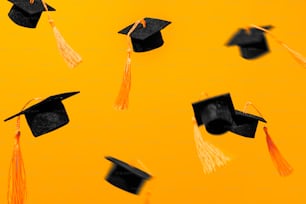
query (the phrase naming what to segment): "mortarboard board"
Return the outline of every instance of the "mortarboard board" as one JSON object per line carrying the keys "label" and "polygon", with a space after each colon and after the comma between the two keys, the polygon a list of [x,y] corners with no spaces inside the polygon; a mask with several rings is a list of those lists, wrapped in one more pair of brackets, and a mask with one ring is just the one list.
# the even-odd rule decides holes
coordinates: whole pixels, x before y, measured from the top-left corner
{"label": "mortarboard board", "polygon": [[151,178],[151,175],[137,168],[133,167],[126,163],[113,157],[109,156],[105,157],[105,158],[113,163],[113,166],[105,178],[106,182],[107,181],[111,184],[121,189],[130,193],[136,194],[140,194],[139,193],[145,181]]}
{"label": "mortarboard board", "polygon": [[[240,48],[240,52],[242,57],[246,59],[254,59],[263,55],[269,52],[269,50],[264,33],[263,31],[252,27],[253,28],[245,29],[241,29],[236,33],[234,35],[229,41],[227,44],[229,46],[238,45]],[[263,26],[262,28],[269,30],[273,28],[273,27],[269,25],[270,26]]]}
{"label": "mortarboard board", "polygon": [[[133,47],[134,52],[144,52],[152,50],[157,48],[163,45],[164,42],[160,31],[171,23],[171,22],[163,20],[152,18],[144,18],[145,23],[145,27],[142,25],[138,24],[136,28],[134,29],[130,35]],[[127,27],[118,32],[118,33],[127,35],[133,26],[135,24],[132,24]]]}
{"label": "mortarboard board", "polygon": [[[8,15],[12,21],[16,23],[18,25],[29,28],[36,28],[38,22],[42,13],[45,9],[41,0],[34,0],[34,2],[33,3],[28,0],[8,0],[14,4],[8,14]],[[48,10],[49,11],[55,11],[55,9],[48,5],[47,4]]]}
{"label": "mortarboard board", "polygon": [[192,104],[196,121],[198,125],[199,126],[203,124],[204,124],[207,131],[208,132],[212,134],[222,134],[229,130],[233,122],[233,118],[235,111],[231,98],[230,94],[229,93],[217,96],[197,102]]}
{"label": "mortarboard board", "polygon": [[65,99],[79,93],[80,92],[70,92],[61,94],[51,96],[40,102],[14,115],[4,120],[7,121],[22,114],[24,114],[26,118],[28,124],[32,132],[35,137],[42,135],[57,129],[67,124],[69,121],[68,115],[62,102]]}
{"label": "mortarboard board", "polygon": [[256,129],[257,129],[258,121],[261,121],[266,123],[266,121],[264,118],[250,114],[246,113],[236,110],[235,113],[233,126],[232,124],[230,131],[236,134],[246,137],[253,138],[255,137]]}

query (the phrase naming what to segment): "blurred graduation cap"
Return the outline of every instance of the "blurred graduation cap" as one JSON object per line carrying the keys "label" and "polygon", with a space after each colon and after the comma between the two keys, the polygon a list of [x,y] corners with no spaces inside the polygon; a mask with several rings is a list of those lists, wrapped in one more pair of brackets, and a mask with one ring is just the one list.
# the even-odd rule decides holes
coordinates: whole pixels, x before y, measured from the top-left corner
{"label": "blurred graduation cap", "polygon": [[113,165],[111,169],[105,179],[107,181],[111,184],[127,192],[134,194],[139,194],[140,191],[146,180],[150,179],[151,175],[137,168],[133,167],[126,163],[120,160],[110,156],[106,156],[105,158],[110,161],[111,161]]}
{"label": "blurred graduation cap", "polygon": [[241,56],[246,59],[254,59],[259,57],[265,54],[270,51],[269,50],[268,45],[265,36],[265,34],[267,34],[271,37],[279,44],[287,50],[296,61],[306,68],[306,58],[302,55],[288,46],[287,44],[280,40],[269,31],[274,27],[270,25],[261,27],[256,25],[251,25],[244,29],[240,29],[230,40],[227,44],[228,46],[237,45],[240,47]]}
{"label": "blurred graduation cap", "polygon": [[[42,12],[46,11],[41,0],[35,0],[31,3],[30,0],[8,0],[14,4],[10,10],[8,14],[8,15],[12,21],[16,23],[18,25],[29,28],[36,28],[38,22],[41,16]],[[55,11],[55,9],[47,4],[48,10],[49,11]]]}
{"label": "blurred graduation cap", "polygon": [[254,115],[235,110],[234,122],[230,129],[230,131],[236,134],[246,137],[250,138],[254,138],[255,136],[256,131],[257,127],[259,121],[266,123],[266,121],[264,118]]}
{"label": "blurred graduation cap", "polygon": [[129,33],[131,29],[135,23],[130,25],[123,29],[118,32],[118,33],[128,35],[128,33],[130,37],[132,42],[134,52],[144,52],[152,50],[157,48],[163,45],[164,42],[162,37],[161,30],[168,26],[171,22],[164,20],[153,18],[146,18],[142,19],[144,20],[145,24],[142,25],[138,24],[136,28],[129,34]]}
{"label": "blurred graduation cap", "polygon": [[55,25],[54,21],[48,11],[55,11],[55,9],[47,4],[46,4],[44,0],[8,0],[14,4],[13,5],[8,14],[9,18],[18,25],[29,28],[36,28],[38,22],[41,16],[42,12],[46,11],[48,17],[48,21],[52,28],[54,33],[59,52],[69,67],[73,68],[79,64],[82,60],[82,58],[77,52],[73,50],[70,46],[65,40]]}
{"label": "blurred graduation cap", "polygon": [[114,105],[117,110],[124,110],[128,109],[129,95],[130,90],[131,86],[131,59],[132,47],[135,52],[146,52],[161,47],[164,43],[161,32],[161,30],[170,24],[172,22],[168,21],[154,18],[144,18],[130,25],[118,32],[118,33],[127,35],[128,41],[127,59],[124,71],[124,74],[119,93],[117,97]]}
{"label": "blurred graduation cap", "polygon": [[57,129],[67,124],[69,121],[68,115],[62,101],[67,98],[79,93],[80,92],[70,92],[61,94],[51,96],[40,102],[4,120],[7,121],[12,119],[23,114],[25,115],[28,124],[32,132],[35,137],[42,135]]}
{"label": "blurred graduation cap", "polygon": [[[265,35],[265,33],[261,30],[256,29],[258,28],[250,28],[246,29],[241,29],[236,33],[234,35],[229,41],[227,44],[229,46],[238,45],[240,49],[241,56],[246,59],[254,59],[259,57],[269,52],[269,50]],[[263,26],[263,28],[269,30],[273,28],[271,25],[267,25],[269,26]]]}
{"label": "blurred graduation cap", "polygon": [[235,113],[235,110],[229,93],[221,95],[220,95],[193,103],[192,105],[194,112],[195,118],[197,122],[198,126],[203,125],[205,125],[206,130],[210,133],[215,135],[222,134],[229,130],[231,128],[233,121],[233,117]]}
{"label": "blurred graduation cap", "polygon": [[216,135],[222,134],[230,130],[231,126],[233,122],[233,117],[235,112],[231,97],[229,93],[224,94],[213,97],[193,103],[192,104],[193,109],[194,113],[193,122],[194,138],[196,146],[197,153],[202,165],[203,170],[206,175],[215,171],[217,167],[221,167],[225,165],[230,159],[229,157],[225,156],[223,152],[219,149],[210,143],[204,140],[200,131],[199,126],[204,125],[208,133]]}

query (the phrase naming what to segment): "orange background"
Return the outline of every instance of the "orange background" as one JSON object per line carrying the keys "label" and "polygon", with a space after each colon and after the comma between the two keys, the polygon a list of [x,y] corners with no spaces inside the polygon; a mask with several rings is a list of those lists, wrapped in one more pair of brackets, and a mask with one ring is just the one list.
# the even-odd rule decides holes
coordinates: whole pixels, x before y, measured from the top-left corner
{"label": "orange background", "polygon": [[[305,0],[256,1],[237,0],[199,1],[169,1],[112,0],[77,1],[69,0],[63,1],[49,0],[49,4],[57,9],[52,15],[58,28],[69,43],[84,59],[83,63],[74,69],[69,69],[58,53],[52,31],[44,13],[36,29],[28,29],[17,26],[6,16],[12,5],[9,1],[3,1],[0,8],[1,37],[0,84],[1,89],[0,116],[3,119],[18,112],[29,99],[40,96],[44,97],[70,91],[80,91],[81,93],[64,101],[70,120],[69,125],[43,136],[34,139],[23,115],[21,143],[27,176],[28,196],[27,203],[36,204],[75,203],[79,204],[96,203],[143,203],[145,192],[152,186],[152,203],[217,203],[256,204],[260,203],[297,204],[306,203],[305,180],[306,111],[305,70],[278,44],[271,37],[267,37],[271,53],[250,62],[241,58],[237,47],[226,47],[225,43],[240,28],[250,24],[265,25],[270,24],[275,26],[272,32],[294,49],[306,55]],[[200,128],[204,138],[224,151],[232,160],[227,166],[210,175],[204,175],[195,147],[191,119],[193,114],[191,103],[196,101],[203,90],[211,96],[230,92],[236,108],[242,110],[246,101],[251,101],[260,109],[268,123],[271,136],[294,169],[294,173],[285,179],[279,176],[270,159],[261,122],[254,140],[240,137],[230,133],[217,137],[207,134],[204,128]],[[126,112],[117,112],[112,107],[120,86],[126,57],[126,38],[116,32],[142,17],[152,17],[168,20],[173,23],[162,31],[165,42],[164,46],[151,52],[132,54],[132,88],[130,96],[130,109]],[[138,197],[111,186],[103,179],[111,166],[110,162],[104,159],[108,154],[130,163],[139,158],[156,178],[146,184]],[[6,203],[7,179],[15,132],[15,120],[0,123],[0,203]]]}

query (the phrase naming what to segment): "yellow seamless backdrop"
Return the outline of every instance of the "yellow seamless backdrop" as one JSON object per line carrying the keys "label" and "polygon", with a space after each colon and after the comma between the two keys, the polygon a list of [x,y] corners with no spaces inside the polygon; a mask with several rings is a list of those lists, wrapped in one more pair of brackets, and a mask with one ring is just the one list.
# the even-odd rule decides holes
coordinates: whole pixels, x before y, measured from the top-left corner
{"label": "yellow seamless backdrop", "polygon": [[[237,0],[199,1],[195,0],[183,1],[168,0],[142,1],[137,0],[63,1],[51,0],[47,2],[58,10],[52,14],[58,28],[69,43],[84,59],[83,63],[75,69],[69,69],[58,53],[52,31],[44,13],[36,30],[19,27],[6,16],[12,4],[4,0],[0,7],[1,40],[0,49],[0,85],[1,89],[0,118],[5,118],[17,112],[29,99],[39,96],[46,97],[54,94],[71,91],[81,91],[79,95],[64,101],[71,122],[62,128],[39,138],[33,137],[23,116],[21,143],[27,175],[28,196],[27,203],[36,204],[74,203],[79,204],[96,203],[143,203],[145,192],[149,189],[147,184],[139,196],[129,194],[110,185],[104,179],[111,165],[103,156],[110,155],[130,163],[139,158],[157,178],[151,183],[152,191],[152,203],[201,203],[220,204],[226,203],[247,204],[270,203],[286,204],[290,203],[301,204],[306,203],[305,186],[305,148],[306,142],[305,109],[306,97],[305,88],[306,70],[294,61],[288,53],[271,38],[267,37],[271,52],[256,60],[248,61],[241,58],[237,47],[226,47],[224,43],[240,28],[250,24],[265,25],[270,24],[275,26],[272,32],[296,50],[306,55],[305,40],[306,0],[257,1]],[[233,159],[227,166],[210,175],[204,175],[194,144],[191,118],[193,114],[191,105],[203,91],[212,96],[230,92],[237,109],[242,109],[246,101],[251,101],[261,110],[269,124],[270,133],[283,154],[295,169],[291,177],[281,178],[271,162],[262,129],[263,124],[259,124],[255,140],[248,139],[229,133],[217,137],[207,134],[204,128],[200,128],[204,138],[221,149]],[[162,31],[165,43],[160,49],[145,53],[132,53],[132,88],[130,96],[130,109],[126,112],[116,112],[112,107],[120,86],[126,55],[126,36],[117,34],[118,30],[143,17],[153,17],[168,20],[173,23]],[[0,203],[6,203],[7,179],[16,121],[0,122]]]}

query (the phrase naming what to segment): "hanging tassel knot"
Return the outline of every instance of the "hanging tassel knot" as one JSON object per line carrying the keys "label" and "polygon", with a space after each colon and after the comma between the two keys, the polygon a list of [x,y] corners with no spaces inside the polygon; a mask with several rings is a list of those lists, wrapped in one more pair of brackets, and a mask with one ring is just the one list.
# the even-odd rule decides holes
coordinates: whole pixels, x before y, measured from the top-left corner
{"label": "hanging tassel knot", "polygon": [[48,21],[52,28],[55,27],[55,24],[53,19],[48,19]]}
{"label": "hanging tassel knot", "polygon": [[244,29],[247,35],[251,35],[251,26],[246,26]]}
{"label": "hanging tassel knot", "polygon": [[16,132],[15,139],[17,144],[19,144],[21,133],[19,130]]}

